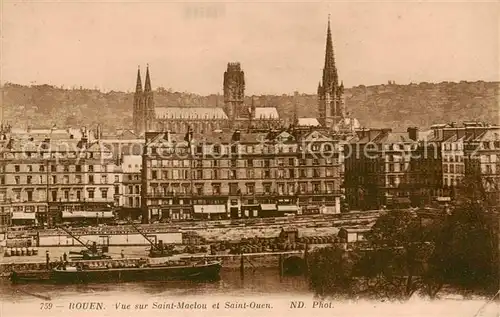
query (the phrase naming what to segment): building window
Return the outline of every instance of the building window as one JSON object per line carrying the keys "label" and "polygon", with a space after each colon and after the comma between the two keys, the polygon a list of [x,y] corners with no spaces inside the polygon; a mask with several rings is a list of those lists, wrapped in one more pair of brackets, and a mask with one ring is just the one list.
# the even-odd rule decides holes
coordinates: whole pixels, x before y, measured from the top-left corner
{"label": "building window", "polygon": [[197,196],[198,195],[203,195],[203,184],[197,184],[195,186]]}
{"label": "building window", "polygon": [[314,169],[313,172],[313,176],[314,178],[318,178],[321,177],[320,170],[318,169]]}
{"label": "building window", "polygon": [[55,165],[51,165],[51,172],[56,172],[57,170],[56,166]]}
{"label": "building window", "polygon": [[119,187],[120,186],[116,185],[114,187],[114,194],[117,195],[120,193]]}
{"label": "building window", "polygon": [[107,184],[107,175],[101,175],[101,184]]}
{"label": "building window", "polygon": [[20,166],[19,165],[16,165],[14,166],[15,172],[20,172]]}
{"label": "building window", "polygon": [[89,175],[89,184],[94,184],[94,175]]}
{"label": "building window", "polygon": [[237,171],[235,170],[230,170],[230,179],[237,179]]}
{"label": "building window", "polygon": [[246,171],[246,175],[247,177],[245,178],[252,179],[254,178],[254,170],[252,169],[247,169]]}
{"label": "building window", "polygon": [[247,167],[253,167],[254,166],[253,161],[253,159],[247,159]]}
{"label": "building window", "polygon": [[80,200],[81,198],[81,193],[78,189],[78,191],[76,191],[76,196],[77,200]]}
{"label": "building window", "polygon": [[334,184],[330,182],[326,183],[326,185],[327,193],[329,194],[333,193],[334,189]]}
{"label": "building window", "polygon": [[69,184],[69,175],[64,175],[63,178],[63,183],[65,184]]}
{"label": "building window", "polygon": [[27,191],[27,201],[33,201],[33,192],[31,191]]}
{"label": "building window", "polygon": [[101,189],[101,196],[103,199],[107,199],[108,197],[108,190],[106,189]]}
{"label": "building window", "polygon": [[246,184],[246,193],[250,195],[253,195],[255,192],[255,184],[253,183],[250,183]]}
{"label": "building window", "polygon": [[16,184],[20,184],[20,176],[15,176],[15,182]]}
{"label": "building window", "polygon": [[264,184],[263,185],[264,189],[264,193],[266,194],[270,194],[271,192],[271,185],[270,183],[266,183]]}
{"label": "building window", "polygon": [[94,199],[94,190],[88,190],[88,195],[89,199]]}
{"label": "building window", "polygon": [[28,172],[32,172],[33,170],[31,165],[29,165],[28,164],[27,169]]}
{"label": "building window", "polygon": [[70,191],[66,190],[64,192],[64,198],[65,200],[69,200],[69,192]]}
{"label": "building window", "polygon": [[140,194],[140,187],[141,186],[137,185],[135,187],[135,192],[136,194]]}
{"label": "building window", "polygon": [[27,176],[27,184],[32,184],[32,176]]}
{"label": "building window", "polygon": [[88,171],[91,172],[95,171],[94,170],[94,166],[93,165],[89,165],[88,167]]}
{"label": "building window", "polygon": [[133,207],[133,197],[129,197],[128,200],[128,207]]}
{"label": "building window", "polygon": [[114,178],[114,182],[117,183],[119,182],[119,175],[115,175]]}
{"label": "building window", "polygon": [[81,172],[81,165],[76,165],[75,168],[76,173],[77,172]]}
{"label": "building window", "polygon": [[212,193],[215,195],[220,195],[221,191],[221,185],[219,184],[212,184]]}
{"label": "building window", "polygon": [[75,177],[76,183],[82,183],[82,176],[80,175],[76,175]]}
{"label": "building window", "polygon": [[68,165],[64,165],[63,170],[65,172],[69,172],[69,166]]}
{"label": "building window", "polygon": [[56,192],[55,190],[51,192],[52,200],[53,201],[57,201],[57,190]]}
{"label": "building window", "polygon": [[[157,171],[152,171],[152,179],[155,180],[157,179]],[[176,177],[175,179],[177,179]]]}
{"label": "building window", "polygon": [[239,194],[239,190],[238,185],[237,183],[230,183],[229,186],[230,195],[237,195]]}
{"label": "building window", "polygon": [[39,165],[39,172],[44,172],[45,168],[45,166],[43,165]]}
{"label": "building window", "polygon": [[321,185],[318,183],[314,183],[313,186],[313,192],[316,193],[320,193],[321,191]]}

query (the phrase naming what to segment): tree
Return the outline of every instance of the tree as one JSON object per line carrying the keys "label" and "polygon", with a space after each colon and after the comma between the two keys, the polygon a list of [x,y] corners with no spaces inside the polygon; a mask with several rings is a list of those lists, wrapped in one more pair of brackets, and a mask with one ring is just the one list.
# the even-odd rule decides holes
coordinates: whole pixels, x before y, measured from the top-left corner
{"label": "tree", "polygon": [[[376,284],[375,292],[384,293],[387,297],[404,299],[409,297],[417,291],[425,291],[430,297],[434,297],[437,292],[442,286],[442,282],[436,282],[434,265],[429,265],[429,259],[435,258],[437,264],[439,256],[435,248],[437,235],[441,224],[434,222],[424,225],[416,213],[408,210],[393,210],[381,216],[365,236],[372,250],[368,252],[358,266],[358,271],[362,274],[369,277],[375,277],[379,280]],[[374,263],[370,268],[369,262]]]}
{"label": "tree", "polygon": [[308,260],[308,273],[310,286],[318,296],[339,295],[352,295],[353,291],[352,287],[353,283],[352,269],[357,260],[355,254],[347,251],[338,246],[330,246],[332,247],[321,248],[317,249],[310,253]]}
{"label": "tree", "polygon": [[[494,229],[492,225],[498,216],[487,212],[487,210],[482,204],[473,202],[468,202],[455,207],[451,215],[446,219],[442,234],[445,238],[440,239],[443,244],[442,251],[446,260],[442,262],[441,274],[448,282],[463,288],[488,290],[496,280],[495,249],[496,244],[494,234],[493,236]],[[443,242],[446,238],[447,243]]]}

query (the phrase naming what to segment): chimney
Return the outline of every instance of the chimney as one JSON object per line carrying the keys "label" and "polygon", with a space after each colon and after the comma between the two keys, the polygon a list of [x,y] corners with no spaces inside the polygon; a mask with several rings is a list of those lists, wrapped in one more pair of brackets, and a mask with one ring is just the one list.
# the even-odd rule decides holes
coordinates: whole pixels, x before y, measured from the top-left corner
{"label": "chimney", "polygon": [[419,131],[418,127],[408,127],[407,130],[408,136],[411,140],[416,141],[418,141],[418,137]]}
{"label": "chimney", "polygon": [[86,134],[83,134],[81,140],[78,142],[77,147],[80,149],[85,148],[85,145],[86,147],[88,141],[87,136]]}
{"label": "chimney", "polygon": [[239,142],[240,140],[241,134],[240,130],[235,130],[234,134],[233,132],[232,141],[234,141]]}

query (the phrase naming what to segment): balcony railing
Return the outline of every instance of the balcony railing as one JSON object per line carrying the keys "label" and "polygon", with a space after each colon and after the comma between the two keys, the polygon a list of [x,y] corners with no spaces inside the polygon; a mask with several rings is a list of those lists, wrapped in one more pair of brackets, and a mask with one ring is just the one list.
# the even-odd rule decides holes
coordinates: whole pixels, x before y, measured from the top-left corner
{"label": "balcony railing", "polygon": [[212,197],[240,196],[242,197],[265,196],[295,196],[334,195],[338,195],[342,194],[342,190],[319,190],[315,191],[311,190],[309,191],[292,191],[282,192],[278,191],[260,192],[249,193],[243,192],[236,193],[230,192],[204,192],[200,193],[196,192],[183,192],[185,193],[177,192],[148,192],[147,195],[148,198],[163,198],[180,197],[178,198],[187,197],[203,197],[207,196]]}

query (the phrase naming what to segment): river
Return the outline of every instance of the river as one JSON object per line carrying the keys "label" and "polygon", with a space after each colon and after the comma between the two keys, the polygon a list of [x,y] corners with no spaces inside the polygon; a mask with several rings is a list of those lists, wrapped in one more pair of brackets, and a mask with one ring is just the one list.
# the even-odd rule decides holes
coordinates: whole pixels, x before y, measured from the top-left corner
{"label": "river", "polygon": [[[450,299],[431,301],[416,298],[404,303],[372,302],[367,301],[331,302],[316,303],[317,307],[313,308],[315,299],[304,277],[280,277],[277,269],[260,269],[254,270],[247,270],[243,282],[238,270],[222,269],[220,281],[209,283],[181,282],[155,282],[108,284],[70,285],[12,285],[6,280],[0,281],[0,317],[27,316],[145,316],[149,317],[156,316],[265,316],[308,315],[312,313],[315,317],[324,316],[447,316],[474,316],[486,301],[485,299],[465,300]],[[105,309],[101,311],[70,309],[70,303],[85,302],[102,302]],[[494,316],[498,308],[495,304],[489,304],[480,316]],[[304,301],[305,309],[291,309],[291,301]],[[192,308],[183,308],[167,309],[169,304],[183,302]],[[50,301],[37,296],[50,296]],[[237,308],[247,303],[247,309]],[[216,310],[213,306],[217,304],[221,305]]]}

